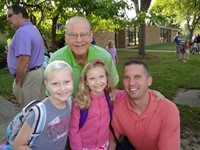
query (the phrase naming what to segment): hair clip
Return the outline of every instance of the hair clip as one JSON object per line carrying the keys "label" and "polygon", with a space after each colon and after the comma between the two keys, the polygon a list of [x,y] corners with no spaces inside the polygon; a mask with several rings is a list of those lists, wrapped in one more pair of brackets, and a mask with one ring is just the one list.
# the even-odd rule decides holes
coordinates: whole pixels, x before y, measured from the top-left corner
{"label": "hair clip", "polygon": [[[97,63],[104,65],[106,64],[102,61],[100,60],[94,60],[92,61],[94,65],[94,62]],[[82,71],[81,74],[82,75],[85,70],[85,68],[87,68],[89,66],[90,62],[88,63],[84,66]]]}
{"label": "hair clip", "polygon": [[105,65],[105,63],[103,61],[99,60],[95,60],[96,63],[101,63],[99,64]]}

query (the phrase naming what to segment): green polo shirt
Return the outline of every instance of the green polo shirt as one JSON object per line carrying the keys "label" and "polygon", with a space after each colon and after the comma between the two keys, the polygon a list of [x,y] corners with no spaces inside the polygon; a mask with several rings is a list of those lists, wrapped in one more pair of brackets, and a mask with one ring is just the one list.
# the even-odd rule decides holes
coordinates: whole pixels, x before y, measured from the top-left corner
{"label": "green polo shirt", "polygon": [[[72,52],[72,51],[69,46],[66,46],[53,53],[49,61],[50,62],[57,60],[62,60],[66,62],[72,67],[73,71],[73,78],[74,90],[73,95],[75,95],[78,90],[80,79],[80,75],[83,69],[83,67],[79,65],[76,61]],[[95,45],[91,45],[88,52],[88,56],[87,61],[96,60],[96,59],[101,60],[105,63],[109,71],[111,78],[112,82],[114,86],[118,84],[119,80],[118,72],[117,71],[115,66],[113,62],[110,54],[104,49],[100,47]]]}

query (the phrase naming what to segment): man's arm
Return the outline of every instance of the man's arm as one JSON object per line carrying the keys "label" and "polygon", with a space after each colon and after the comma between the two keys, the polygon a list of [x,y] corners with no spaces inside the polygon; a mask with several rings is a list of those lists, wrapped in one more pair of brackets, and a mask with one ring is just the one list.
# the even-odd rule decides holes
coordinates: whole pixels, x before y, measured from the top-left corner
{"label": "man's arm", "polygon": [[22,85],[22,83],[24,79],[27,72],[30,60],[30,56],[26,55],[21,55],[18,57],[18,61],[16,67],[16,81],[15,79],[16,85],[17,85],[21,87]]}
{"label": "man's arm", "polygon": [[157,99],[156,97],[157,101],[161,100],[165,98],[163,94],[162,96],[162,92],[161,94],[160,92],[155,90],[150,90],[156,95]]}

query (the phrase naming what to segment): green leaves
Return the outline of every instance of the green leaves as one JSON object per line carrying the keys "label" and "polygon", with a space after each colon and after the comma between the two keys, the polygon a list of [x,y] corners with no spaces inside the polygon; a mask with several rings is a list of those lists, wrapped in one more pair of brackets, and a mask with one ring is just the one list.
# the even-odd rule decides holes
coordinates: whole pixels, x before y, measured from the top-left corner
{"label": "green leaves", "polygon": [[190,36],[191,37],[194,31],[200,29],[200,27],[198,26],[200,23],[200,0],[161,0],[157,0],[154,4],[152,8],[152,11],[155,13],[159,13],[161,16],[162,14],[165,19],[165,26],[178,28],[176,27],[181,27],[181,25],[186,24],[189,32]]}
{"label": "green leaves", "polygon": [[[85,16],[91,23],[94,30],[104,31],[107,30],[115,32],[115,28],[122,28],[126,26],[127,18],[126,19],[125,9],[129,9],[130,7],[125,1],[115,0],[77,0],[67,0],[69,1],[63,0],[28,0],[25,2],[19,1],[18,3],[26,8],[29,14],[31,22],[36,25],[43,35],[47,38],[52,40],[52,45],[56,45],[55,41],[56,42],[59,35],[62,36],[64,35],[64,26],[66,21],[71,17],[76,15]],[[10,0],[6,1],[1,1],[0,4],[1,10],[0,17],[4,16],[4,22],[6,22],[6,12],[7,11],[3,10],[4,6],[12,4]],[[57,23],[63,24],[60,30],[57,29],[56,26]],[[6,23],[1,23],[1,29],[6,29]]]}

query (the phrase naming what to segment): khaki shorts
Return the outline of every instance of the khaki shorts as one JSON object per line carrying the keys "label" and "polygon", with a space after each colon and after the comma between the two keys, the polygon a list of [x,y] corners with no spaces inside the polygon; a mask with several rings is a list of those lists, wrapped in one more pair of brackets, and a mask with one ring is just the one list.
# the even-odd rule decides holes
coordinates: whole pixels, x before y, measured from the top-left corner
{"label": "khaki shorts", "polygon": [[45,93],[44,76],[44,71],[43,67],[41,67],[36,70],[35,70],[28,72],[27,73],[22,84],[22,87],[17,86],[15,81],[14,79],[13,86],[13,92],[17,100],[20,104],[21,107],[23,107],[27,105],[30,101],[35,99],[42,100],[45,98]]}

